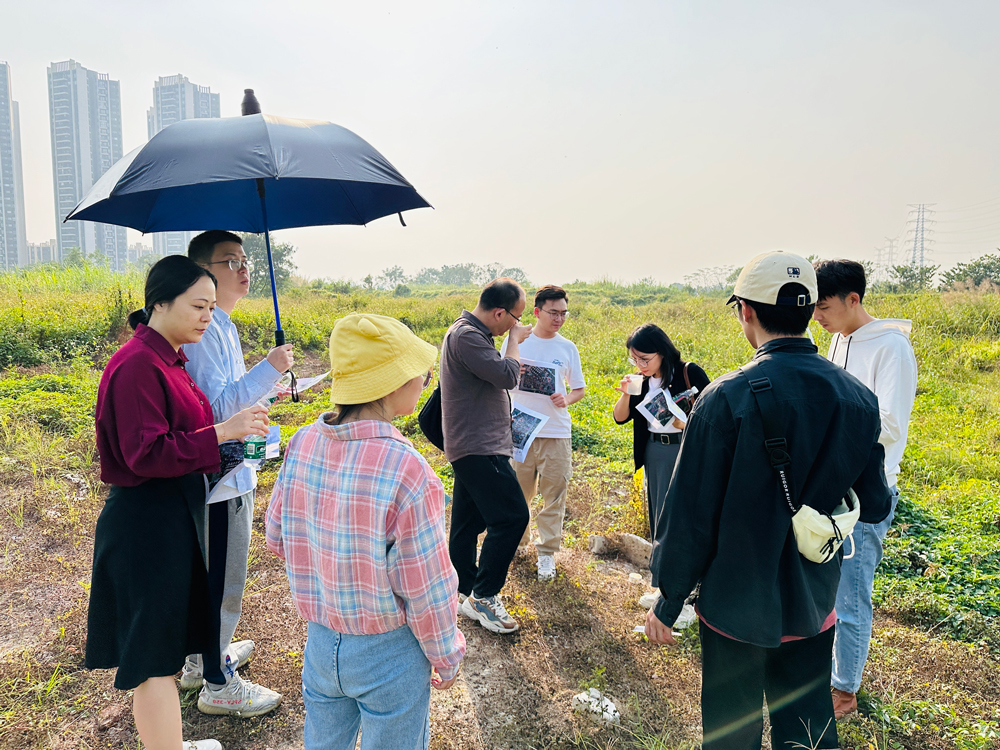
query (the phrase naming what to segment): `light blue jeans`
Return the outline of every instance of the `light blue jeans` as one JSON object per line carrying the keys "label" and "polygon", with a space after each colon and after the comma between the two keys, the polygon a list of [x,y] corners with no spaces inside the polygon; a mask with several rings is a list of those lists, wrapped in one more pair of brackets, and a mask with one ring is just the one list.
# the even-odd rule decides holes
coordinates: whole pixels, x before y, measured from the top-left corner
{"label": "light blue jeans", "polygon": [[851,552],[851,541],[846,539],[843,547],[845,554],[841,569],[841,577],[836,602],[837,616],[831,684],[839,690],[854,694],[859,691],[863,671],[868,655],[873,619],[872,594],[875,571],[883,556],[883,543],[894,517],[899,495],[898,489],[893,485],[890,514],[879,524],[857,523],[852,533],[855,551],[851,558],[845,556]]}
{"label": "light blue jeans", "polygon": [[304,737],[306,750],[354,750],[360,728],[361,734],[360,750],[426,750],[429,743],[429,714],[431,666],[408,625],[378,635],[352,635],[342,634],[314,622],[309,622],[303,669],[303,697],[306,710]]}

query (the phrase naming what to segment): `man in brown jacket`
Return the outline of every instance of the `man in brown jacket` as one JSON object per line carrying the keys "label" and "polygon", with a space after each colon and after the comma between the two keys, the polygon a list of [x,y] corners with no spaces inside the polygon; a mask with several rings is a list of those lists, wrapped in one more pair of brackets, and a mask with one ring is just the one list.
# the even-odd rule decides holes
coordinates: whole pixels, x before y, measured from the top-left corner
{"label": "man in brown jacket", "polygon": [[[499,278],[484,287],[474,312],[464,311],[447,332],[441,349],[440,376],[445,453],[455,472],[450,537],[450,557],[459,577],[460,612],[494,633],[514,633],[520,626],[507,612],[499,596],[520,539],[531,516],[510,461],[513,451],[511,428],[511,404],[506,390],[516,386],[520,370],[519,344],[531,334],[531,327],[519,323],[527,302],[523,288],[510,278]],[[505,357],[497,351],[493,338],[509,332]],[[477,567],[476,554],[478,536],[486,531]]]}

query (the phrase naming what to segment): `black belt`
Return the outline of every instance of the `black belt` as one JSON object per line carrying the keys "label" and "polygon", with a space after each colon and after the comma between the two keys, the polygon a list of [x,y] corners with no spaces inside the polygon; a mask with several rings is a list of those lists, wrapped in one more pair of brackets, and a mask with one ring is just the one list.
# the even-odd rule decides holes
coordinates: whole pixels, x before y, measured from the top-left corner
{"label": "black belt", "polygon": [[650,432],[649,435],[650,440],[667,445],[679,445],[681,442],[682,433],[660,433]]}

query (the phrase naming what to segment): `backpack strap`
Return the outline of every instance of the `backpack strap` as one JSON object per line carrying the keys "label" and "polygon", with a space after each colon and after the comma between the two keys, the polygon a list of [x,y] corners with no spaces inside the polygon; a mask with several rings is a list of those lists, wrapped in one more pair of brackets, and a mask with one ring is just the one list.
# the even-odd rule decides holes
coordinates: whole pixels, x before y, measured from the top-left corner
{"label": "backpack strap", "polygon": [[783,435],[782,425],[778,417],[779,412],[777,403],[773,393],[771,381],[764,373],[760,363],[756,361],[738,369],[747,380],[755,400],[763,423],[764,445],[771,465],[777,475],[788,506],[794,515],[799,509],[794,503],[791,494],[791,484],[788,474],[791,460],[786,439]]}
{"label": "backpack strap", "polygon": [[686,389],[690,390],[692,386],[690,381],[688,369],[691,362],[685,362],[683,369],[683,375],[685,383]]}

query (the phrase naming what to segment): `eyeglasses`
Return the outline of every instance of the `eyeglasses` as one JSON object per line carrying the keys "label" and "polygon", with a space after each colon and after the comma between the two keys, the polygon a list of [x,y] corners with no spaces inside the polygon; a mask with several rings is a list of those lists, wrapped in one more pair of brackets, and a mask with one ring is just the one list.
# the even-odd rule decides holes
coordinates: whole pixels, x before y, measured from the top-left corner
{"label": "eyeglasses", "polygon": [[222,263],[227,264],[232,271],[236,272],[245,267],[248,271],[252,270],[252,261],[248,258],[243,260],[235,259],[231,259],[227,260],[210,262],[205,265],[223,264]]}
{"label": "eyeglasses", "polygon": [[556,320],[561,319],[565,320],[570,314],[568,310],[558,311],[560,310],[553,310],[543,309],[540,311],[547,313],[551,317]]}
{"label": "eyeglasses", "polygon": [[429,370],[426,374],[423,381],[422,388],[426,389],[432,381],[433,377],[433,371]]}
{"label": "eyeglasses", "polygon": [[510,310],[505,308],[505,311],[513,318],[519,323],[520,323],[521,319],[520,317],[513,314]]}
{"label": "eyeglasses", "polygon": [[628,356],[627,360],[631,365],[636,367],[641,366],[645,367],[649,365],[657,355],[657,353],[647,358]]}
{"label": "eyeglasses", "polygon": [[733,312],[737,319],[740,319],[741,315],[741,306],[740,304],[741,300],[737,299],[730,307],[733,311]]}
{"label": "eyeglasses", "polygon": [[299,394],[297,390],[297,377],[293,371],[289,370],[288,373],[290,377],[290,381],[289,385],[291,394],[291,398],[294,403],[298,403],[300,399]]}

